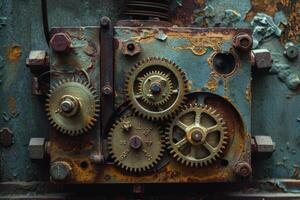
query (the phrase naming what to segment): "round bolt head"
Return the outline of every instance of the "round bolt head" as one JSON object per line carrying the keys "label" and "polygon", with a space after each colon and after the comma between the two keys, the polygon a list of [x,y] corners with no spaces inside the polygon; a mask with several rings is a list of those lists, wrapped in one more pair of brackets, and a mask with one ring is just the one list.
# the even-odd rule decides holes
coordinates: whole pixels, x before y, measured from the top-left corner
{"label": "round bolt head", "polygon": [[234,172],[236,175],[237,176],[241,178],[246,178],[250,177],[252,173],[252,169],[250,165],[246,162],[240,162],[236,164],[234,168]]}
{"label": "round bolt head", "polygon": [[141,148],[142,146],[142,139],[138,136],[132,136],[130,139],[130,147],[133,149],[137,150]]}
{"label": "round bolt head", "polygon": [[67,162],[63,161],[57,161],[53,163],[52,163],[50,168],[50,172],[51,178],[55,181],[63,181],[70,177],[72,168],[71,167]]}
{"label": "round bolt head", "polygon": [[285,47],[284,54],[288,59],[296,59],[294,58],[298,57],[298,48],[293,43],[289,42],[287,44],[286,42],[284,49]]}
{"label": "round bolt head", "polygon": [[101,26],[106,27],[110,24],[110,19],[107,17],[105,16],[100,19]]}
{"label": "round bolt head", "polygon": [[65,33],[58,33],[54,34],[50,41],[51,47],[52,47],[54,51],[58,52],[62,52],[66,51],[70,48],[71,42],[71,40],[69,36]]}
{"label": "round bolt head", "polygon": [[201,132],[197,130],[193,132],[191,136],[192,140],[195,142],[200,142],[201,141],[203,137]]}

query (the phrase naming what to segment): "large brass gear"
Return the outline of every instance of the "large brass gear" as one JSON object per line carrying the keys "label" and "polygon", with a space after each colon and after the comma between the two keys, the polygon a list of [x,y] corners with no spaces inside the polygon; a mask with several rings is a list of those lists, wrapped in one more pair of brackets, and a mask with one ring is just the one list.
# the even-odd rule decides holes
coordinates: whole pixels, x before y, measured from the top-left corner
{"label": "large brass gear", "polygon": [[167,142],[174,158],[181,163],[191,167],[202,167],[211,164],[215,161],[217,157],[221,157],[223,151],[226,147],[228,137],[226,124],[216,110],[211,107],[204,105],[193,104],[185,107],[175,118],[171,123],[168,132],[168,137]]}
{"label": "large brass gear", "polygon": [[184,73],[175,63],[163,58],[155,57],[151,57],[137,63],[130,71],[126,81],[126,90],[128,98],[134,111],[144,118],[151,120],[163,120],[171,118],[178,110],[183,107],[187,92],[188,92],[188,82]]}
{"label": "large brass gear", "polygon": [[47,101],[46,106],[46,110],[48,118],[52,126],[62,133],[70,135],[76,135],[81,134],[88,131],[95,123],[99,114],[99,102],[97,99],[96,92],[90,84],[84,81],[72,79],[72,80],[66,79],[68,80],[61,80],[54,84],[50,90]]}
{"label": "large brass gear", "polygon": [[114,124],[109,134],[108,141],[108,147],[111,155],[114,160],[116,165],[122,168],[131,172],[142,172],[150,169],[154,167],[158,162],[161,158],[163,154],[165,145],[164,138],[162,132],[158,126],[154,123],[138,116],[131,115],[123,117],[118,121]]}

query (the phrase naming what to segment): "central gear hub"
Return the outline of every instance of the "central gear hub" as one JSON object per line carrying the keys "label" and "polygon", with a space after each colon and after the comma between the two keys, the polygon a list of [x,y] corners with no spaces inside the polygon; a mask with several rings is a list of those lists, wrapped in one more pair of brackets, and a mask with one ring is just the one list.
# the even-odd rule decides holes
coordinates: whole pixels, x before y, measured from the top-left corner
{"label": "central gear hub", "polygon": [[151,83],[150,88],[150,90],[152,94],[156,95],[160,93],[161,93],[162,89],[160,82],[153,82],[155,83]]}
{"label": "central gear hub", "polygon": [[201,142],[203,137],[203,133],[201,131],[197,130],[196,130],[191,133],[191,137],[192,141],[197,143]]}
{"label": "central gear hub", "polygon": [[141,148],[143,144],[142,138],[138,136],[132,136],[130,139],[130,147],[133,149],[137,150]]}
{"label": "central gear hub", "polygon": [[[161,158],[163,154],[165,145],[164,138],[162,132],[158,126],[154,123],[143,118],[136,116],[124,116],[116,123],[114,125],[109,134],[108,141],[108,146],[111,155],[115,162],[115,164],[122,168],[131,172],[140,172],[148,170],[154,167],[158,162]],[[130,128],[127,127],[130,123]]]}
{"label": "central gear hub", "polygon": [[171,154],[180,162],[188,166],[195,167],[199,167],[206,166],[216,160],[217,157],[220,157],[227,143],[227,133],[225,123],[216,110],[213,109],[213,108],[206,106],[194,104],[187,107],[182,111],[178,115],[170,124],[170,128],[168,132],[168,138],[167,142],[171,150]]}
{"label": "central gear hub", "polygon": [[185,74],[176,64],[164,58],[151,57],[137,63],[133,69],[130,72],[126,82],[127,97],[130,101],[133,110],[141,116],[151,120],[163,120],[172,117],[174,113],[182,107],[186,98],[185,96],[188,91],[188,86]]}
{"label": "central gear hub", "polygon": [[94,125],[97,120],[99,109],[98,101],[96,95],[96,91],[87,83],[83,81],[72,79],[74,80],[64,80],[60,81],[54,85],[51,89],[47,99],[46,108],[47,114],[51,125],[59,131],[66,134],[72,135],[76,135],[81,134],[88,131]]}
{"label": "central gear hub", "polygon": [[61,98],[60,106],[60,110],[63,115],[70,117],[76,115],[79,109],[80,109],[80,105],[79,100],[74,97],[70,95],[66,95]]}

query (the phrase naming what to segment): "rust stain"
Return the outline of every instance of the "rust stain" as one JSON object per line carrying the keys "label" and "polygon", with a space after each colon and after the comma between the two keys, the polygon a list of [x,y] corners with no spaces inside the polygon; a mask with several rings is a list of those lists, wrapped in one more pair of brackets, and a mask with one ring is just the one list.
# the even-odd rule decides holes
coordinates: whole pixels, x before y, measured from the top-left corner
{"label": "rust stain", "polygon": [[251,2],[252,6],[251,10],[247,13],[246,17],[246,21],[251,21],[256,14],[260,12],[262,12],[271,16],[274,17],[276,12],[281,11],[283,11],[288,18],[288,25],[280,28],[286,29],[285,30],[281,36],[280,41],[283,43],[287,41],[287,40],[291,40],[299,43],[300,31],[300,23],[299,25],[300,17],[300,3],[299,1],[285,0],[252,0]]}
{"label": "rust stain", "polygon": [[251,84],[250,82],[246,89],[245,96],[246,100],[251,104],[252,100],[252,95]]}
{"label": "rust stain", "polygon": [[13,62],[17,62],[20,59],[22,51],[20,46],[15,45],[15,46],[10,47],[8,50],[8,59]]}
{"label": "rust stain", "polygon": [[292,40],[293,41],[300,43],[299,41],[300,37],[300,11],[299,13],[300,7],[300,2],[298,1],[293,3],[292,1],[283,1],[284,4],[282,5],[288,6],[285,8],[289,14],[287,15],[288,17],[288,24],[285,30],[286,30],[282,36],[282,41]]}
{"label": "rust stain", "polygon": [[279,4],[281,0],[252,0],[251,2],[252,6],[251,10],[247,13],[246,18],[247,21],[251,21],[256,14],[262,12],[271,16],[274,17],[275,13],[278,11],[277,6],[278,2]]}
{"label": "rust stain", "polygon": [[212,91],[216,91],[216,90],[218,86],[218,82],[215,78],[211,77],[205,85],[205,89],[206,88]]}
{"label": "rust stain", "polygon": [[12,117],[13,115],[13,117],[17,115],[17,107],[15,98],[10,96],[8,100],[8,105],[9,111],[11,115]]}

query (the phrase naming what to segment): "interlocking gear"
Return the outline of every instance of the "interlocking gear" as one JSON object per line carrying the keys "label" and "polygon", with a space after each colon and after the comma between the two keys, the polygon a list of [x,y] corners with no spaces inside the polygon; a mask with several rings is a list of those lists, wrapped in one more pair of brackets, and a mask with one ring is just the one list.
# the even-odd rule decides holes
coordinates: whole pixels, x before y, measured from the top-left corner
{"label": "interlocking gear", "polygon": [[108,141],[108,147],[113,158],[116,164],[122,168],[131,172],[142,172],[150,169],[154,167],[162,157],[164,150],[165,143],[163,134],[159,127],[154,123],[143,118],[136,116],[131,115],[129,116],[122,117],[119,121],[115,123],[109,134]]}
{"label": "interlocking gear", "polygon": [[163,105],[169,101],[172,94],[173,88],[172,82],[169,78],[168,75],[162,72],[158,71],[152,71],[147,73],[142,77],[140,78],[140,82],[138,90],[139,94],[142,94],[142,101],[143,101],[149,105],[154,106],[158,106]]}
{"label": "interlocking gear", "polygon": [[76,135],[81,134],[88,131],[95,123],[99,114],[99,102],[97,99],[96,92],[89,83],[79,80],[71,79],[73,80],[62,80],[57,82],[50,90],[47,101],[46,106],[46,110],[48,118],[52,126],[61,132],[67,134],[72,135]]}
{"label": "interlocking gear", "polygon": [[226,147],[228,137],[226,124],[216,110],[206,105],[199,105],[196,104],[188,106],[176,116],[176,117],[171,123],[168,132],[168,137],[167,142],[174,158],[181,163],[191,167],[201,167],[206,166],[214,162],[217,157],[221,157],[223,151]]}
{"label": "interlocking gear", "polygon": [[151,120],[164,120],[173,116],[175,112],[179,110],[183,105],[186,98],[185,96],[188,91],[188,83],[184,72],[174,63],[164,58],[151,57],[137,63],[129,73],[126,83],[127,96],[134,111],[144,118]]}

